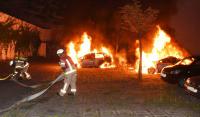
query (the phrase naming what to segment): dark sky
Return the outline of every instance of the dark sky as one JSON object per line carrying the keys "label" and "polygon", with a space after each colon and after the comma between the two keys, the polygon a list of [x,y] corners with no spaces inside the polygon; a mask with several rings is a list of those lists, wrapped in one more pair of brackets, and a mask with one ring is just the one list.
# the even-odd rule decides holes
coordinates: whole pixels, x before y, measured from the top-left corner
{"label": "dark sky", "polygon": [[[67,33],[71,33],[72,30],[77,30],[77,28],[82,27],[93,28],[97,28],[104,33],[108,33],[108,32],[113,30],[115,24],[112,24],[117,20],[113,18],[113,14],[119,11],[120,7],[121,7],[128,3],[132,2],[132,0],[83,0],[71,0],[73,1],[68,1],[67,9],[65,13],[65,15],[64,26]],[[160,23],[168,24],[169,20],[172,15],[176,14],[177,10],[176,6],[177,0],[141,0],[142,5],[145,9],[148,5],[160,11],[158,19]]]}
{"label": "dark sky", "polygon": [[177,14],[173,15],[170,20],[170,26],[174,28],[176,32],[175,33],[176,38],[178,42],[187,49],[193,54],[198,55],[196,54],[200,55],[200,0],[179,0],[178,4],[177,2],[177,7],[178,11]]}
{"label": "dark sky", "polygon": [[[113,13],[117,11],[122,6],[128,3],[132,2],[132,0],[74,0],[67,2],[67,9],[65,13],[66,15],[66,19],[68,19],[65,23],[68,25],[72,23],[74,23],[76,24],[80,22],[80,23],[84,23],[85,20],[90,20],[90,19],[95,21],[98,20],[97,22],[100,20],[105,21],[111,17]],[[159,19],[167,21],[170,17],[172,15],[176,14],[177,11],[176,4],[178,0],[141,0],[142,6],[145,7],[150,6],[160,11],[159,18]]]}

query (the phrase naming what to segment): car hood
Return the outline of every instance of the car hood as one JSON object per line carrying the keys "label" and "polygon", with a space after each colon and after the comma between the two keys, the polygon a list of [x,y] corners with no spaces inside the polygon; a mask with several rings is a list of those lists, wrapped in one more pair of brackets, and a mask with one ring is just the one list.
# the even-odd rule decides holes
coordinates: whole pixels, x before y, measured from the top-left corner
{"label": "car hood", "polygon": [[200,85],[200,76],[192,76],[194,77],[190,77],[190,81],[198,85]]}
{"label": "car hood", "polygon": [[170,66],[166,66],[164,69],[164,71],[168,72],[169,71],[180,69],[181,70],[185,69],[187,66],[179,65],[168,65]]}

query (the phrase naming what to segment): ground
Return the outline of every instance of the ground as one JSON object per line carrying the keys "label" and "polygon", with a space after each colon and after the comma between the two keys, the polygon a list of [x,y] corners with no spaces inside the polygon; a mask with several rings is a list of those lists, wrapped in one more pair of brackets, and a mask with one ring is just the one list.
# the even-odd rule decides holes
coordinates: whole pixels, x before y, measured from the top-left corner
{"label": "ground", "polygon": [[[45,94],[34,100],[29,102],[23,103],[12,109],[8,111],[1,113],[0,114],[1,117],[200,117],[200,100],[192,96],[186,94],[183,89],[180,88],[176,85],[168,84],[161,80],[158,75],[143,75],[143,79],[141,81],[137,79],[137,75],[135,72],[125,69],[99,69],[94,68],[90,69],[78,69],[78,77],[77,88],[78,92],[75,97],[67,95],[63,97],[61,97],[56,94],[60,89],[63,84],[62,80],[49,89]],[[22,87],[11,81],[0,81],[0,88],[1,92],[0,97],[0,111],[8,107],[17,101],[33,93],[38,91],[38,89],[33,90]],[[56,78],[61,72],[61,71],[57,63],[31,63],[30,72],[32,76],[32,80],[26,83],[40,83],[50,81]],[[9,67],[4,64],[1,67],[0,72],[2,76],[10,72]]]}

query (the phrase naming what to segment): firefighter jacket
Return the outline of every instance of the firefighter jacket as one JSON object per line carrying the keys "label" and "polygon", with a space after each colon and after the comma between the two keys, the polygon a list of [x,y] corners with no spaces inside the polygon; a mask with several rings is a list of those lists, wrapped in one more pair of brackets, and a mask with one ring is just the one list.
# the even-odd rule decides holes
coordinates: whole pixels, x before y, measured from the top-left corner
{"label": "firefighter jacket", "polygon": [[70,56],[63,56],[65,57],[60,57],[60,62],[59,63],[61,67],[64,71],[71,71],[75,69],[76,69],[75,65]]}

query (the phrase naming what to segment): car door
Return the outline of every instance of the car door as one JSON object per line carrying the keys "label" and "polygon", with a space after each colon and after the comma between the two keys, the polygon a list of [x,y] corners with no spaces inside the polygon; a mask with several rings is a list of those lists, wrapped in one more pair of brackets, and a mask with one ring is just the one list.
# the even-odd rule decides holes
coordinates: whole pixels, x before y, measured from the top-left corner
{"label": "car door", "polygon": [[85,55],[82,62],[82,66],[87,67],[92,67],[94,63],[94,55],[92,54],[87,54],[89,55]]}
{"label": "car door", "polygon": [[192,76],[195,72],[194,71],[194,59],[192,57],[189,57],[185,58],[179,62],[178,66],[181,68],[178,68],[182,71],[181,72],[179,75],[182,77],[188,77]]}
{"label": "car door", "polygon": [[88,63],[89,67],[94,67],[95,65],[95,54],[92,53],[88,58]]}

